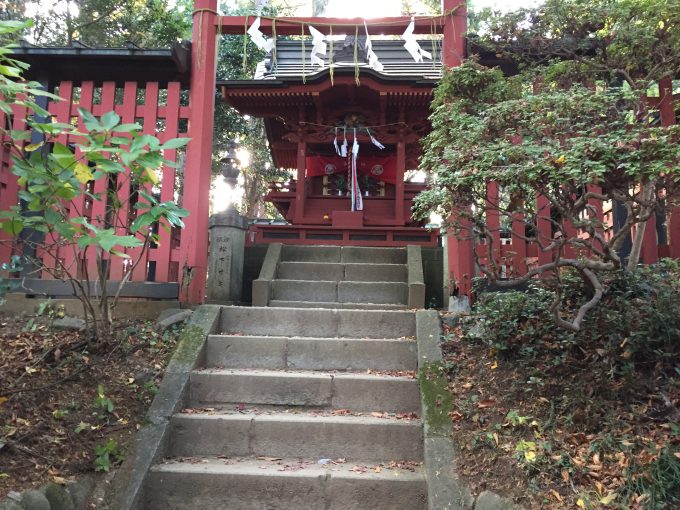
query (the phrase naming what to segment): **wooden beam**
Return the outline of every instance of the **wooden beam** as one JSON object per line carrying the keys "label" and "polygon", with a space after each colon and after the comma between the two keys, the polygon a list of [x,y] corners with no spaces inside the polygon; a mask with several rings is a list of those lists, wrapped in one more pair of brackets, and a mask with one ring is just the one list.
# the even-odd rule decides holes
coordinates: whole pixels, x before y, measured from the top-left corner
{"label": "wooden beam", "polygon": [[[11,293],[46,296],[51,297],[74,297],[73,288],[67,281],[27,278],[11,278],[7,280],[14,285]],[[128,297],[158,299],[177,299],[179,292],[179,283],[133,282],[127,281],[123,287],[119,297]],[[114,296],[120,281],[108,280],[107,285],[107,293]],[[89,290],[93,297],[102,290],[93,282],[89,282]],[[84,287],[88,289],[88,282],[80,281]]]}
{"label": "wooden beam", "polygon": [[[311,25],[325,35],[329,35],[331,24],[334,34],[342,34],[344,29],[349,33],[354,33],[355,26],[364,27],[364,18],[337,18],[315,17],[284,17],[276,19],[275,27],[277,35],[301,35],[301,25]],[[405,16],[393,17],[374,18],[366,20],[372,35],[400,35],[405,31],[412,18]],[[250,16],[222,16],[215,21],[215,25],[221,30],[223,35],[242,35],[257,17],[252,15]],[[449,16],[427,16],[425,17],[416,17],[414,33],[421,34],[443,33],[446,20]],[[272,19],[261,18],[260,31],[267,35],[272,35]],[[307,29],[304,34],[310,34]]]}

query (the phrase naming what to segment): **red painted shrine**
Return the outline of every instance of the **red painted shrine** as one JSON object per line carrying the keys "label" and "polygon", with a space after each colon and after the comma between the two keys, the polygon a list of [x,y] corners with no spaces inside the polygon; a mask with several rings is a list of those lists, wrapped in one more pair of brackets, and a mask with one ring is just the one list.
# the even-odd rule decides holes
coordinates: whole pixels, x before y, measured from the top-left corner
{"label": "red painted shrine", "polygon": [[[308,244],[381,245],[436,244],[438,234],[424,229],[424,224],[411,218],[413,197],[424,188],[424,184],[405,182],[406,171],[417,168],[421,150],[420,140],[430,129],[427,120],[432,91],[441,72],[441,62],[414,63],[400,41],[374,41],[372,47],[386,67],[383,72],[373,70],[363,62],[359,62],[359,81],[355,80],[356,68],[349,59],[342,61],[342,42],[336,43],[335,54],[339,56],[331,79],[328,66],[316,71],[308,60],[303,76],[299,41],[280,41],[277,46],[277,63],[268,62],[269,67],[253,80],[221,82],[223,97],[242,114],[263,117],[274,163],[279,168],[294,169],[295,178],[286,184],[273,184],[266,198],[273,203],[287,224],[266,225],[258,224],[253,227],[248,241],[257,243],[276,242]],[[358,145],[357,172],[362,205],[352,210],[351,185],[351,150],[356,135]],[[346,139],[347,156],[343,157],[342,146]],[[384,149],[372,143],[371,135]],[[336,139],[340,153],[334,148]],[[357,44],[366,44],[361,38]]]}

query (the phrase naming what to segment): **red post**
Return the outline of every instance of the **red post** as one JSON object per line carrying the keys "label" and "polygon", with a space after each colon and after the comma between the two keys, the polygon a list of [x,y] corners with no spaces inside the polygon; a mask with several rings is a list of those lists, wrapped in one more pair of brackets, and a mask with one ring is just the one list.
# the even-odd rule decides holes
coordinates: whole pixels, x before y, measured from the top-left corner
{"label": "red post", "polygon": [[[460,234],[463,239],[459,239],[453,235],[447,235],[447,246],[449,266],[449,278],[454,281],[459,296],[469,296],[471,291],[471,283],[474,272],[473,241],[471,235],[472,231],[470,222],[464,222]],[[442,61],[444,66],[451,68],[460,65],[465,55],[465,33],[467,29],[467,13],[465,0],[442,0],[443,13],[457,9],[446,19],[443,34]]]}
{"label": "red post", "polygon": [[396,180],[395,197],[395,218],[397,226],[405,226],[404,207],[404,176],[406,164],[405,144],[402,138],[397,144]]}
{"label": "red post", "polygon": [[467,30],[467,15],[466,0],[442,0],[442,13],[453,11],[451,15],[446,17],[443,35],[442,63],[449,68],[461,65],[462,61],[465,57],[465,34]]}
{"label": "red post", "polygon": [[217,45],[216,18],[217,0],[195,0],[193,18],[194,22],[192,52],[192,65],[190,87],[190,108],[188,136],[192,139],[187,148],[183,198],[182,204],[191,213],[186,219],[186,226],[181,235],[180,257],[181,301],[196,304],[204,302],[207,272],[208,252],[208,242],[209,196],[211,176],[214,106],[216,93],[216,77],[215,73]]}
{"label": "red post", "polygon": [[294,218],[294,222],[298,224],[304,223],[304,209],[306,190],[306,182],[305,178],[306,170],[306,142],[302,140],[302,136],[300,133],[300,138],[298,142],[297,155],[297,179],[296,196]]}

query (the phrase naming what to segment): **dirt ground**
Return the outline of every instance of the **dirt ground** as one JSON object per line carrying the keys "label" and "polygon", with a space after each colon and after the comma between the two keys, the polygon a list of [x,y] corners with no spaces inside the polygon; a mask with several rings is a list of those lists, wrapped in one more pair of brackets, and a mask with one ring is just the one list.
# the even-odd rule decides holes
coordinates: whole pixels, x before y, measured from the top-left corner
{"label": "dirt ground", "polygon": [[673,498],[680,498],[680,436],[679,417],[680,390],[677,378],[664,376],[659,367],[652,366],[647,373],[624,379],[609,377],[607,359],[612,353],[579,351],[566,353],[548,339],[537,343],[528,357],[506,357],[483,344],[462,340],[460,327],[445,328],[444,349],[454,407],[450,414],[454,428],[453,436],[459,450],[458,470],[476,495],[487,489],[512,498],[524,508],[540,509],[611,508],[674,508]]}
{"label": "dirt ground", "polygon": [[0,315],[0,499],[10,491],[20,491],[49,482],[66,483],[79,474],[110,469],[123,461],[127,445],[144,422],[145,415],[161,380],[163,370],[176,342],[177,334],[175,328],[161,333],[153,323],[129,321],[115,323],[113,339],[102,345],[90,344],[82,333],[71,331],[57,331],[50,325],[57,312],[51,311],[39,317],[10,317]]}

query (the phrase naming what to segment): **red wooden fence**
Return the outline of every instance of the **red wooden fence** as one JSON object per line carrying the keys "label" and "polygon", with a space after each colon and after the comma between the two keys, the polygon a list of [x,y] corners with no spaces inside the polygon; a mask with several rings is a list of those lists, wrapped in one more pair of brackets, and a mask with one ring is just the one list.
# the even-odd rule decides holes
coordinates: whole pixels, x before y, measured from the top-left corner
{"label": "red wooden fence", "polygon": [[[549,262],[551,258],[550,253],[540,251],[535,243],[530,243],[513,234],[508,237],[502,237],[500,229],[500,220],[498,211],[489,211],[487,218],[487,224],[492,233],[494,250],[493,257],[503,276],[511,277],[520,276],[532,267]],[[481,275],[479,268],[475,266],[475,252],[479,259],[479,264],[488,267],[492,262],[488,252],[488,247],[482,242],[472,242],[473,237],[468,230],[462,241],[450,234],[447,238],[447,250],[449,265],[449,280],[457,295],[470,296],[472,277]],[[656,262],[662,257],[680,258],[680,207],[677,206],[667,211],[666,226],[666,242],[660,242],[657,233],[656,217],[654,215],[647,221],[640,261],[647,264]],[[671,78],[665,78],[659,82],[659,97],[647,97],[649,108],[659,111],[660,122],[663,127],[676,124],[675,105],[680,105],[680,94],[673,95]],[[538,195],[536,206],[538,219],[536,228],[542,241],[551,238],[550,208],[547,198]],[[613,211],[605,209],[599,203],[595,203],[598,219],[607,225],[613,225]],[[487,200],[492,204],[497,204],[499,192],[497,183],[489,183],[487,190]],[[512,217],[512,233],[520,232],[525,220],[520,214]]]}
{"label": "red wooden fence", "polygon": [[[48,109],[54,122],[73,123],[78,116],[78,108],[84,108],[98,117],[109,111],[114,111],[120,115],[124,123],[138,122],[142,125],[144,133],[156,136],[162,142],[172,138],[186,136],[190,107],[181,104],[181,86],[179,82],[170,82],[161,88],[157,82],[150,82],[143,85],[131,81],[118,88],[114,82],[95,83],[91,81],[85,81],[75,84],[70,81],[61,81],[55,91],[62,100],[50,102]],[[159,227],[160,242],[145,252],[141,261],[134,269],[129,281],[179,282],[180,252],[181,229],[173,229],[169,232]],[[107,179],[100,179],[90,184],[92,192],[101,194],[103,201],[90,201],[83,195],[68,205],[73,216],[84,214],[93,225],[103,227],[105,223],[106,198],[109,185],[115,184],[120,201],[127,202],[131,192],[127,174],[118,174],[115,183],[109,183]],[[55,246],[55,250],[50,253],[37,253],[48,268],[56,268],[58,258],[69,271],[82,277],[86,269],[91,278],[96,273],[96,260],[92,249],[86,250],[84,259],[76,260],[76,253],[67,247]],[[4,145],[0,151],[0,209],[6,209],[18,203],[18,189],[16,178],[11,172],[10,150]],[[161,201],[182,201],[183,180],[175,168],[163,166],[157,187],[147,190],[157,195]],[[109,265],[109,280],[120,280],[129,268],[124,258],[112,256]],[[132,223],[135,210],[123,208],[114,222],[120,235],[124,232],[123,225]],[[9,243],[1,243],[0,248],[0,260],[8,260],[13,248]],[[23,118],[25,113],[17,108],[14,118],[14,129],[24,129]],[[166,159],[177,162],[179,154],[177,150],[165,151]],[[127,250],[134,261],[140,257],[141,248]],[[75,141],[63,134],[58,141],[66,145]],[[49,273],[45,272],[39,277],[50,278]],[[8,240],[7,236],[3,233],[2,241]],[[0,116],[0,122],[5,122],[4,116]],[[79,127],[84,129],[81,118]]]}

